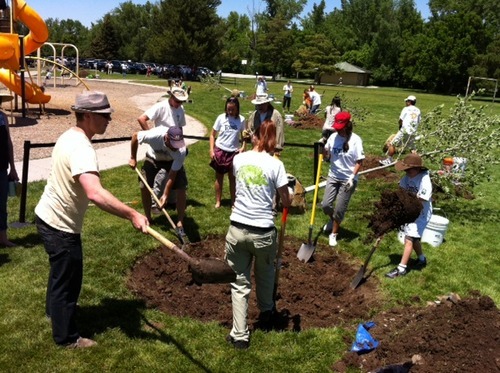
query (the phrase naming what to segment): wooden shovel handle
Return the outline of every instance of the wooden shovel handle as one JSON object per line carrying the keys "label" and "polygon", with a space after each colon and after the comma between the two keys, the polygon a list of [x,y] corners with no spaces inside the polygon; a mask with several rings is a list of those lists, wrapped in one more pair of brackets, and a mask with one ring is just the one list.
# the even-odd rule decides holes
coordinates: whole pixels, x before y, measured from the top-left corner
{"label": "wooden shovel handle", "polygon": [[197,263],[197,261],[191,257],[172,242],[162,235],[149,226],[147,228],[147,233],[157,240],[164,246],[178,255],[191,264]]}

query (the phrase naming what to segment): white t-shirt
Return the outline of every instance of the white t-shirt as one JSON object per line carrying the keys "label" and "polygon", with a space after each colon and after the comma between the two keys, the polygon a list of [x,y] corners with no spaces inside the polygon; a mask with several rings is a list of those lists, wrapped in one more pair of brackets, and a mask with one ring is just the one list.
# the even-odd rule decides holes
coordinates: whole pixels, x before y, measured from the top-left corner
{"label": "white t-shirt", "polygon": [[139,131],[137,136],[139,144],[148,144],[150,147],[147,152],[147,156],[158,161],[173,161],[171,168],[171,170],[176,171],[180,170],[183,165],[186,155],[186,146],[177,150],[173,150],[165,145],[164,137],[168,129],[165,127],[156,127],[145,131]]}
{"label": "white t-shirt", "polygon": [[186,126],[185,111],[182,105],[177,108],[170,107],[168,100],[169,99],[158,102],[148,109],[144,113],[149,119],[155,123],[155,127],[163,126],[168,127],[176,127],[174,126],[182,127]]}
{"label": "white t-shirt", "polygon": [[343,146],[345,139],[337,133],[335,131],[329,138],[324,148],[330,152],[330,167],[328,177],[343,181],[348,179],[353,173],[357,161],[364,159],[365,157],[361,138],[353,132],[348,143],[350,148],[346,154],[343,150]]}
{"label": "white t-shirt", "polygon": [[278,188],[288,184],[288,180],[284,166],[282,162],[265,152],[249,151],[235,155],[233,162],[233,169],[236,180],[236,197],[230,220],[244,224],[256,227],[266,228],[274,226],[274,221],[272,213],[273,204],[273,200]]}
{"label": "white t-shirt", "polygon": [[264,81],[258,81],[256,85],[256,95],[262,95],[266,93],[267,91],[267,83]]}
{"label": "white t-shirt", "polygon": [[421,112],[415,105],[410,105],[403,108],[400,115],[400,119],[402,122],[401,131],[407,134],[412,134],[416,132],[421,119]]}
{"label": "white t-shirt", "polygon": [[423,171],[416,175],[415,177],[411,178],[406,175],[401,179],[399,185],[402,188],[416,194],[417,197],[422,200],[423,209],[415,222],[420,237],[427,224],[430,220],[432,215],[432,204],[431,200],[432,194],[432,183],[428,171]]}
{"label": "white t-shirt", "polygon": [[312,101],[312,106],[319,105],[321,105],[322,101],[321,100],[321,96],[315,91],[311,91],[310,90],[309,95]]}
{"label": "white t-shirt", "polygon": [[218,148],[228,152],[234,152],[238,150],[240,146],[239,140],[240,138],[240,134],[244,129],[246,125],[244,117],[241,115],[237,118],[227,115],[224,113],[218,116],[212,128],[219,133],[218,134],[215,144]]}
{"label": "white t-shirt", "polygon": [[89,172],[99,172],[96,153],[90,141],[84,133],[72,127],[62,134],[57,141],[52,153],[52,168],[41,198],[35,209],[36,215],[53,228],[70,233],[81,233],[84,217],[89,201],[81,184],[74,177]]}
{"label": "white t-shirt", "polygon": [[283,91],[285,91],[284,96],[287,97],[292,97],[293,88],[291,84],[285,84],[283,87]]}
{"label": "white t-shirt", "polygon": [[326,116],[324,124],[322,129],[325,130],[330,130],[334,131],[333,126],[335,115],[341,111],[341,109],[340,108],[335,106],[330,105],[328,106],[327,106],[325,110]]}

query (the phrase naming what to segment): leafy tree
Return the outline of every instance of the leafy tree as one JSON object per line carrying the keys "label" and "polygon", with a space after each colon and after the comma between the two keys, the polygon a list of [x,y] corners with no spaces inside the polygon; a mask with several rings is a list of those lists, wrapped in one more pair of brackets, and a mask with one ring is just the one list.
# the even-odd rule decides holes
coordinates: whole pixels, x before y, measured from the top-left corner
{"label": "leafy tree", "polygon": [[253,60],[252,55],[251,46],[252,36],[250,30],[250,20],[248,16],[244,15],[240,16],[235,12],[231,12],[223,22],[222,27],[224,31],[222,42],[222,49],[219,55],[217,56],[218,64],[223,71],[242,72],[247,72],[241,62],[245,59],[249,63]]}
{"label": "leafy tree", "polygon": [[91,56],[96,58],[109,59],[117,58],[116,53],[119,47],[119,42],[117,37],[117,33],[110,14],[106,14],[102,22],[96,27],[94,31],[94,35],[91,42]]}
{"label": "leafy tree", "polygon": [[217,0],[163,0],[153,10],[151,24],[156,26],[150,29],[151,35],[148,45],[154,60],[158,62],[175,64],[190,63],[194,65],[211,65],[220,50],[221,38],[221,30],[220,26],[221,20],[215,11],[221,2]]}

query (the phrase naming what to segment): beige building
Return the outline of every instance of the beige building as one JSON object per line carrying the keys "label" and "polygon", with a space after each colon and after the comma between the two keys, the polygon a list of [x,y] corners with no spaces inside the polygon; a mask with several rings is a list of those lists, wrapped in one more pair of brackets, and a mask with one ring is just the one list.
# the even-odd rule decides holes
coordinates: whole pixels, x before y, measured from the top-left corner
{"label": "beige building", "polygon": [[369,79],[370,71],[361,68],[346,62],[341,62],[334,65],[339,70],[334,73],[324,73],[321,77],[321,83],[344,85],[367,86]]}

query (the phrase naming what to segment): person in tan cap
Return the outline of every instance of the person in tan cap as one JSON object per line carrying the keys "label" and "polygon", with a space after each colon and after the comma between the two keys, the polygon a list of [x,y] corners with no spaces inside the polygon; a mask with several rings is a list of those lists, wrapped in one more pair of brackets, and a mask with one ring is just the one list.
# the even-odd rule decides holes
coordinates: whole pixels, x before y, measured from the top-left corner
{"label": "person in tan cap", "polygon": [[46,314],[51,319],[53,339],[57,345],[73,348],[84,348],[93,346],[97,343],[90,339],[81,337],[76,326],[76,311],[83,278],[83,255],[81,235],[84,218],[89,202],[109,213],[130,221],[135,229],[147,234],[148,218],[120,201],[101,185],[97,156],[91,142],[94,135],[104,134],[111,119],[112,110],[106,95],[100,92],[87,91],[76,96],[75,104],[71,108],[75,112],[76,126],[69,129],[58,138],[52,153],[52,168],[43,193],[35,209],[37,230],[41,237],[46,251],[49,256],[50,269],[46,300]]}
{"label": "person in tan cap", "polygon": [[427,260],[422,250],[421,239],[423,232],[431,218],[432,214],[432,205],[431,201],[432,191],[432,185],[428,170],[423,165],[422,159],[417,153],[413,153],[406,156],[403,161],[398,161],[395,166],[397,171],[404,171],[406,175],[400,181],[399,186],[404,189],[415,194],[422,203],[422,210],[415,222],[404,225],[404,232],[405,236],[404,243],[404,251],[399,265],[385,276],[392,279],[397,277],[406,275],[408,271],[407,267],[411,254],[414,249],[418,256],[416,268],[424,268],[427,264]]}
{"label": "person in tan cap", "polygon": [[[7,115],[2,111],[0,109],[0,247],[12,247],[16,245],[8,239],[7,232],[7,210],[8,186],[10,181],[18,181],[19,179],[15,166],[13,145],[10,135],[8,119]],[[7,93],[0,93],[0,103],[11,101],[14,97]]]}

